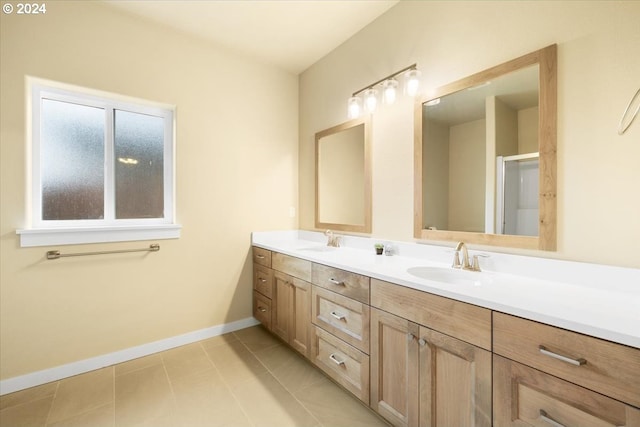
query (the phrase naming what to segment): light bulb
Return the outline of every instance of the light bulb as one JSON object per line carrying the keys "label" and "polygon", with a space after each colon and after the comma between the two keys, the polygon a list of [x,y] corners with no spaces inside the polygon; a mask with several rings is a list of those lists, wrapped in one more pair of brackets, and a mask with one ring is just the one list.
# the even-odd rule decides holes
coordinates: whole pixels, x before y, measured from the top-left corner
{"label": "light bulb", "polygon": [[406,82],[405,83],[405,88],[406,94],[414,98],[418,93],[419,88],[420,84],[421,73],[418,69],[414,69],[408,71],[405,75]]}
{"label": "light bulb", "polygon": [[368,112],[373,113],[375,110],[377,106],[377,91],[371,88],[364,91],[364,99],[365,107]]}
{"label": "light bulb", "polygon": [[358,97],[351,97],[348,101],[348,118],[351,119],[355,119],[359,117],[361,113],[361,99]]}
{"label": "light bulb", "polygon": [[383,84],[383,99],[386,104],[393,104],[396,100],[397,90],[398,84],[397,80],[392,78],[387,80]]}

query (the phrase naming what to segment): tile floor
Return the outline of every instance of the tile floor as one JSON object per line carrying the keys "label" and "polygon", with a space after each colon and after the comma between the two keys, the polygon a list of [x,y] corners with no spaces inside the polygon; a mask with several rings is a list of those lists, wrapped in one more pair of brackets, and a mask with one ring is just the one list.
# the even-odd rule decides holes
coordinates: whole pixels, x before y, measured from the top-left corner
{"label": "tile floor", "polygon": [[55,382],[0,397],[0,427],[36,426],[43,427],[105,427],[138,426],[158,427],[171,426],[288,427],[363,427],[388,426],[385,422],[355,398],[331,381],[308,362],[261,327],[256,326]]}

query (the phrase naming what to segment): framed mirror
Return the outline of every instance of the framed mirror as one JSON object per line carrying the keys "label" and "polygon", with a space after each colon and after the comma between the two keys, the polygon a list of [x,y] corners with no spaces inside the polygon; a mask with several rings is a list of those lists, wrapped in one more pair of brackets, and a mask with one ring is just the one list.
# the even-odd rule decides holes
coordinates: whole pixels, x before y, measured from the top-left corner
{"label": "framed mirror", "polygon": [[414,236],[421,239],[461,241],[480,244],[552,251],[556,249],[556,187],[557,47],[552,45],[439,88],[431,96],[418,100],[415,107],[415,213]]}
{"label": "framed mirror", "polygon": [[316,201],[315,228],[371,233],[371,168],[370,145],[370,117],[364,117],[341,124],[315,134],[316,160]]}

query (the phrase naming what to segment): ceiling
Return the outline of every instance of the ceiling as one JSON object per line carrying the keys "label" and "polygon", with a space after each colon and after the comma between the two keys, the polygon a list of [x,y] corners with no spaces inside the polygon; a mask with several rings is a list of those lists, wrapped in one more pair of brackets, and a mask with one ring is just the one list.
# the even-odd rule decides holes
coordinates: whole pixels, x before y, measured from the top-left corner
{"label": "ceiling", "polygon": [[400,0],[103,0],[109,5],[119,9],[210,41],[216,44],[261,61],[275,65],[292,73],[299,74],[345,41],[396,4]]}

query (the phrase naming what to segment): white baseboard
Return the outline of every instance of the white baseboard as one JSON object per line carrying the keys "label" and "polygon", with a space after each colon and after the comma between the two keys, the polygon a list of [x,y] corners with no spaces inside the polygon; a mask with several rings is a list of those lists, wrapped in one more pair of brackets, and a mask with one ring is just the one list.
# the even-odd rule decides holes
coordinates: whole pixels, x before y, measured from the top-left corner
{"label": "white baseboard", "polygon": [[130,348],[48,369],[43,370],[0,381],[0,395],[3,395],[87,372],[138,358],[223,334],[260,324],[254,317],[244,319],[184,334]]}

